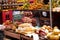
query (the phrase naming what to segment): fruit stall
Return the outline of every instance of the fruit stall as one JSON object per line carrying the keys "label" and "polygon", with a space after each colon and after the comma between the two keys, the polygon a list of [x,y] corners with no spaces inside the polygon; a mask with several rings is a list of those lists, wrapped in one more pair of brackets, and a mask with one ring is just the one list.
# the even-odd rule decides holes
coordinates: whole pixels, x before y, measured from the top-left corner
{"label": "fruit stall", "polygon": [[3,33],[2,36],[3,34],[2,38],[3,36],[12,40],[60,40],[60,0],[50,0],[52,1],[48,0],[0,0],[0,20],[1,28],[0,28],[2,32],[0,33]]}
{"label": "fruit stall", "polygon": [[[10,25],[9,29],[7,25],[5,31],[4,31],[6,36],[11,36],[9,37],[17,38],[19,40],[60,40],[60,31],[56,25],[54,28],[53,28],[49,26],[45,25],[43,25],[43,26],[38,28],[34,27],[31,27],[33,26],[29,23],[25,23],[21,24],[17,27],[13,25],[9,24]],[[11,27],[13,28],[10,28]],[[53,37],[53,38],[52,39],[52,37]]]}

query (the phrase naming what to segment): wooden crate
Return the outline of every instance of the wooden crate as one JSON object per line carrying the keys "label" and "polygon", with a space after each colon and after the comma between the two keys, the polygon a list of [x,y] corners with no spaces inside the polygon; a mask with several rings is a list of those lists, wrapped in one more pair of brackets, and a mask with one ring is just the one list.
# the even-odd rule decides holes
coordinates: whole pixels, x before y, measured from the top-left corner
{"label": "wooden crate", "polygon": [[33,38],[26,36],[22,34],[20,36],[21,39],[19,40],[33,40]]}
{"label": "wooden crate", "polygon": [[7,36],[18,39],[20,40],[20,34],[17,34],[10,31],[6,31],[5,29],[4,33],[6,37]]}

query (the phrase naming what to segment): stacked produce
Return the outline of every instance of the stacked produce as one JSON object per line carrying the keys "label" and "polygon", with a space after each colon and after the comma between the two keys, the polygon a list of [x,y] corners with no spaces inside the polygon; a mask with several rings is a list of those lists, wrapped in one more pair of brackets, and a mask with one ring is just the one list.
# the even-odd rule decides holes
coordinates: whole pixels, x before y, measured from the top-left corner
{"label": "stacked produce", "polygon": [[[3,9],[13,9],[13,10],[16,10],[17,9],[17,10],[37,10],[37,9],[42,9],[42,8],[45,9],[45,7],[48,9],[49,9],[49,3],[48,6],[45,6],[45,4],[44,4],[43,0],[5,0],[3,1]],[[44,8],[43,7],[44,7]]]}
{"label": "stacked produce", "polygon": [[12,24],[10,20],[8,20],[2,24],[6,27],[6,29],[15,31],[15,32],[19,33],[23,33],[23,34],[28,33],[32,33],[36,30],[35,29],[32,25],[31,23],[24,23],[17,25],[18,23],[17,22],[13,23]]}
{"label": "stacked produce", "polygon": [[[59,40],[60,38],[60,31],[57,27],[56,25],[54,28],[53,28],[49,26],[45,25],[41,26],[43,27],[38,28],[38,29],[34,27],[31,23],[27,22],[29,23],[22,23],[20,24],[19,22],[13,23],[9,20],[8,20],[4,23],[2,24],[7,28],[5,29],[12,30],[16,33],[20,33],[25,35],[26,34],[34,34],[32,33],[38,34],[40,39],[44,39],[55,40]],[[17,24],[19,25],[16,25]]]}
{"label": "stacked produce", "polygon": [[20,24],[18,28],[17,27],[16,32],[24,34],[33,33],[34,33],[35,29],[30,23],[22,23],[24,24]]}
{"label": "stacked produce", "polygon": [[[49,8],[49,2],[48,4],[44,4],[43,0],[30,0],[32,1],[26,0],[28,1],[25,1],[23,6],[18,6],[17,9],[22,10],[32,10],[43,9],[48,10]],[[31,2],[33,3],[30,3]]]}
{"label": "stacked produce", "polygon": [[39,36],[41,40],[43,40],[48,39],[46,35],[51,32],[52,32],[52,28],[50,26],[44,25],[42,27],[37,30],[36,31],[36,32]]}
{"label": "stacked produce", "polygon": [[58,0],[52,0],[52,11],[56,12],[54,11],[59,12],[60,12],[60,0],[56,1]]}
{"label": "stacked produce", "polygon": [[[52,28],[49,26],[44,25],[43,27],[42,27],[38,30],[36,32],[40,37],[40,39],[45,39],[52,40],[59,40],[60,38],[60,30],[56,27]],[[41,37],[42,37],[43,38],[41,38]]]}
{"label": "stacked produce", "polygon": [[58,0],[52,0],[52,8],[54,8],[58,6],[57,1]]}
{"label": "stacked produce", "polygon": [[47,34],[47,36],[49,39],[50,40],[59,40],[60,38],[60,30],[56,27],[55,26],[52,32]]}
{"label": "stacked produce", "polygon": [[34,3],[30,4],[30,5],[28,9],[31,10],[41,9],[43,6],[43,4],[39,3]]}
{"label": "stacked produce", "polygon": [[[39,3],[41,4],[37,3],[35,3],[29,4],[31,3],[26,3],[22,6],[18,6],[17,9],[24,10],[22,9],[27,10],[32,10],[41,9],[43,6],[43,4]],[[38,6],[39,6],[39,7],[38,8]]]}
{"label": "stacked produce", "polygon": [[12,21],[8,20],[2,24],[7,28],[5,29],[11,30],[9,29],[13,29],[13,30],[17,28],[15,27],[17,26],[13,25]]}

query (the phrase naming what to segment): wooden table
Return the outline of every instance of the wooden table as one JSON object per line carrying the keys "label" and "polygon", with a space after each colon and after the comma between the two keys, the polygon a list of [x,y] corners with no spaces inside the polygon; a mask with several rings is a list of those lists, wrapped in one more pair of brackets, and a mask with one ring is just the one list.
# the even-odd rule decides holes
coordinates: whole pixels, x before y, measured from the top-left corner
{"label": "wooden table", "polygon": [[[8,36],[14,38],[21,40],[33,40],[33,38],[26,36],[23,34],[17,34],[13,32],[10,30],[9,31],[5,30],[4,31],[5,36]],[[41,38],[40,40],[42,40]],[[44,40],[45,40],[45,39],[44,38]]]}
{"label": "wooden table", "polygon": [[7,36],[18,39],[20,40],[20,34],[12,33],[14,32],[4,30],[5,37],[6,36]]}
{"label": "wooden table", "polygon": [[20,34],[20,36],[21,40],[33,40],[33,38],[26,36],[22,34]]}
{"label": "wooden table", "polygon": [[33,39],[29,37],[22,34],[18,34],[14,33],[10,30],[9,31],[5,30],[4,31],[5,36],[8,36],[14,38],[21,40],[26,40],[24,39],[29,40],[33,40]]}

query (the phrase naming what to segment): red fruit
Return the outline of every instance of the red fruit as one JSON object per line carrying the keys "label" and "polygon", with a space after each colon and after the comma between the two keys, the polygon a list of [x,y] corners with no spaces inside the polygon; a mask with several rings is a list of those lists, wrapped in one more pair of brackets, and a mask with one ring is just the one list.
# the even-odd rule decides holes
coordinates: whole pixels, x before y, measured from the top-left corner
{"label": "red fruit", "polygon": [[39,30],[39,35],[41,36],[45,36],[47,34],[43,31],[45,30]]}
{"label": "red fruit", "polygon": [[30,0],[30,3],[33,3],[34,1],[35,0]]}

